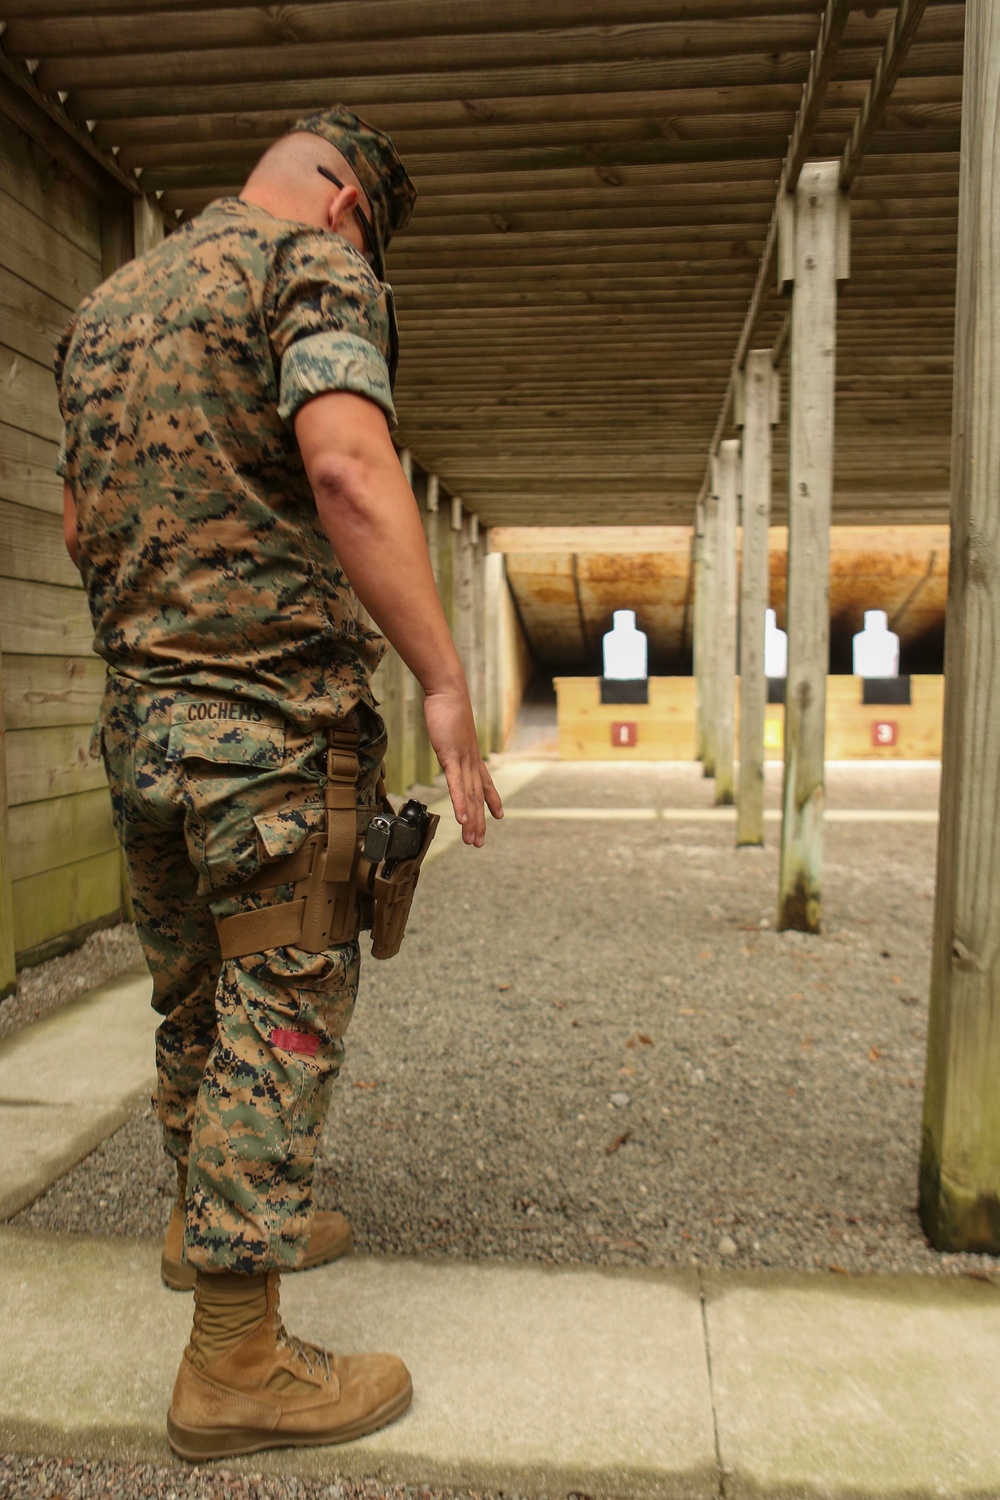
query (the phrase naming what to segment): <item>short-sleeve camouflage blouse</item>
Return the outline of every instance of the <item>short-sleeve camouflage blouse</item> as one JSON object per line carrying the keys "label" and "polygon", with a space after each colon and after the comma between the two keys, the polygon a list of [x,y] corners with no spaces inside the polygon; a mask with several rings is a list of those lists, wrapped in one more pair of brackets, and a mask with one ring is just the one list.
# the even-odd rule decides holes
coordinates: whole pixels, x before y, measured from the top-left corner
{"label": "short-sleeve camouflage blouse", "polygon": [[154,250],[124,266],[84,301],[60,340],[55,367],[66,437],[61,467],[76,500],[81,569],[95,627],[95,649],[115,670],[155,686],[226,690],[276,706],[303,728],[323,727],[361,700],[372,702],[368,679],[386,647],[383,639],[359,624],[357,601],[319,522],[291,424],[295,412],[313,396],[333,389],[354,392],[375,401],[395,423],[388,369],[391,295],[353,248],[337,235],[274,217],[238,198],[217,201]]}

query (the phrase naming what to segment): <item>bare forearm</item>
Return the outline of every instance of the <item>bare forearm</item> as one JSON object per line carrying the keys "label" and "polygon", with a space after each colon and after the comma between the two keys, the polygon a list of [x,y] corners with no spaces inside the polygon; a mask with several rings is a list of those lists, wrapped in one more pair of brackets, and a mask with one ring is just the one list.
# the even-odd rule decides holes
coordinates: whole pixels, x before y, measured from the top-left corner
{"label": "bare forearm", "polygon": [[316,485],[318,515],[340,563],[363,605],[417,678],[426,693],[451,690],[465,683],[462,667],[447,624],[434,580],[419,510],[394,454],[392,463],[382,461],[354,466],[333,482]]}

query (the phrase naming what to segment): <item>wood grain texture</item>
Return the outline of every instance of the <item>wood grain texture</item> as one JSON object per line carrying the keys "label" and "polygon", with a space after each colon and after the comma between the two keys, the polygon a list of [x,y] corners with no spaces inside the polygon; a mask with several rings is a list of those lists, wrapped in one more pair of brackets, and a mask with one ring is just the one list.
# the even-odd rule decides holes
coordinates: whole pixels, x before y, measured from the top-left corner
{"label": "wood grain texture", "polygon": [[63,306],[69,314],[101,277],[101,261],[66,238],[14,197],[0,191],[0,264]]}
{"label": "wood grain texture", "polygon": [[7,736],[4,714],[4,675],[2,650],[0,650],[0,1000],[16,989],[16,952],[14,907],[8,819],[9,789],[7,766]]}
{"label": "wood grain texture", "polygon": [[22,505],[61,515],[62,505],[62,483],[55,472],[58,443],[0,421],[0,498]]}
{"label": "wood grain texture", "polygon": [[931,985],[931,1004],[920,1182],[920,1215],[932,1244],[943,1250],[1000,1251],[1000,902],[1000,627],[1000,279],[1000,10],[988,0],[968,0],[966,40],[966,100],[962,139],[951,503],[952,543],[946,640],[945,731]]}
{"label": "wood grain texture", "polygon": [[740,721],[737,845],[761,845],[764,841],[764,728],[767,700],[764,654],[765,617],[769,599],[768,549],[772,475],[772,425],[777,415],[775,389],[779,378],[772,365],[770,349],[750,351],[743,372],[742,420],[742,532],[739,623]]}
{"label": "wood grain texture", "polygon": [[19,958],[64,935],[114,916],[121,908],[121,874],[119,852],[115,848],[17,881],[12,885]]}
{"label": "wood grain texture", "polygon": [[701,610],[701,634],[702,648],[699,655],[700,700],[703,704],[700,755],[705,776],[715,776],[717,737],[717,635],[715,627],[719,606],[718,585],[718,549],[719,545],[718,496],[711,490],[702,500],[703,520],[700,573],[702,599]]}
{"label": "wood grain texture", "polygon": [[107,784],[102,761],[89,756],[93,725],[85,723],[76,725],[7,731],[9,806],[41,801],[98,789]]}
{"label": "wood grain texture", "polygon": [[55,233],[75,244],[87,257],[95,261],[100,257],[100,242],[97,196],[24,132],[0,112],[0,190],[44,222]]}
{"label": "wood grain texture", "polygon": [[93,634],[86,597],[80,589],[12,579],[0,591],[0,636],[6,653],[39,656],[87,656],[91,653]]}
{"label": "wood grain texture", "polygon": [[56,342],[68,319],[66,309],[62,304],[0,265],[0,326],[5,344],[14,352],[25,356],[38,364],[51,369]]}
{"label": "wood grain texture", "polygon": [[0,577],[55,584],[71,588],[80,588],[79,576],[66,551],[60,517],[35,509],[0,501]]}
{"label": "wood grain texture", "polygon": [[826,679],[829,653],[829,538],[832,508],[834,437],[834,395],[836,360],[838,162],[810,163],[803,170],[795,196],[792,262],[794,281],[790,339],[788,485],[789,534],[787,623],[789,652],[786,695],[783,809],[778,904],[778,928],[819,932],[824,793]]}
{"label": "wood grain texture", "polygon": [[[105,787],[12,806],[8,810],[12,878],[14,882],[55,869],[67,863],[67,853],[71,852],[75,859],[83,859],[117,849],[111,818],[110,797]],[[18,948],[30,946],[18,930]]]}
{"label": "wood grain texture", "polygon": [[82,656],[58,656],[24,655],[4,652],[4,712],[8,731],[25,730],[49,726],[82,726],[89,732],[94,723],[104,688],[106,671],[104,662],[94,655]]}
{"label": "wood grain texture", "polygon": [[740,483],[740,446],[737,439],[728,439],[721,444],[715,463],[713,486],[717,499],[717,552],[715,602],[711,626],[715,639],[714,651],[715,781],[714,796],[716,805],[731,805],[734,800],[735,715],[738,600],[737,547]]}
{"label": "wood grain texture", "polygon": [[7,424],[56,444],[60,441],[63,429],[52,372],[50,368],[0,345],[0,413]]}

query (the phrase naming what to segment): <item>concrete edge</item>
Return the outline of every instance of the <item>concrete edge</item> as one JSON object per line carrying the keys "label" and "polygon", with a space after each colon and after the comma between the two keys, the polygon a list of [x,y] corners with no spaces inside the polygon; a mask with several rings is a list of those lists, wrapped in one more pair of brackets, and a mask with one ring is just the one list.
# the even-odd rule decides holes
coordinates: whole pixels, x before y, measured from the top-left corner
{"label": "concrete edge", "polygon": [[926,1274],[917,1272],[892,1273],[882,1272],[848,1275],[822,1270],[808,1271],[715,1269],[707,1267],[699,1268],[699,1278],[703,1300],[708,1310],[727,1296],[745,1291],[765,1291],[779,1285],[784,1291],[831,1294],[852,1300],[875,1299],[880,1302],[908,1303],[925,1308],[931,1303],[948,1304],[989,1301],[1000,1295],[1000,1268],[995,1279],[979,1275]]}
{"label": "concrete edge", "polygon": [[59,1028],[65,1020],[121,991],[126,990],[141,980],[149,984],[151,992],[151,978],[145,966],[132,965],[94,988],[71,998],[36,1019],[16,1028],[0,1039],[0,1060],[18,1052],[24,1047],[32,1045],[45,1035],[47,1030]]}
{"label": "concrete edge", "polygon": [[[0,1193],[0,1222],[9,1220],[33,1203],[126,1123],[149,1096],[155,1083],[152,1073],[148,1083],[133,1090],[97,1116],[78,1126],[63,1148],[42,1167],[11,1189]],[[70,1106],[53,1105],[52,1110],[70,1116],[75,1112]]]}
{"label": "concrete edge", "polygon": [[519,1492],[586,1496],[593,1500],[666,1500],[716,1500],[720,1490],[715,1468],[679,1472],[669,1477],[669,1491],[664,1489],[665,1476],[634,1469],[574,1470],[541,1464],[502,1468],[496,1465],[429,1460],[422,1454],[400,1453],[377,1457],[350,1444],[267,1450],[251,1455],[190,1465],[173,1454],[165,1435],[166,1403],[163,1427],[156,1430],[142,1426],[104,1426],[81,1433],[45,1425],[0,1419],[0,1451],[28,1456],[57,1457],[123,1463],[146,1463],[193,1473],[213,1475],[222,1470],[244,1476],[289,1477],[326,1480],[330,1484],[341,1478],[407,1485],[429,1484],[449,1487],[503,1491],[515,1486]]}

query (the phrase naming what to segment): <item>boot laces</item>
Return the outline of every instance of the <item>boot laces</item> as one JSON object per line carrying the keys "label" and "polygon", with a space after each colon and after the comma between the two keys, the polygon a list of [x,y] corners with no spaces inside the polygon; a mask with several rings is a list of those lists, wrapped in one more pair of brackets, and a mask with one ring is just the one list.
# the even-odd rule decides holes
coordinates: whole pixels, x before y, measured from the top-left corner
{"label": "boot laces", "polygon": [[277,1342],[288,1350],[292,1357],[299,1359],[305,1364],[307,1372],[310,1376],[321,1371],[328,1382],[332,1375],[329,1352],[325,1349],[306,1342],[288,1333],[279,1317],[277,1331]]}

